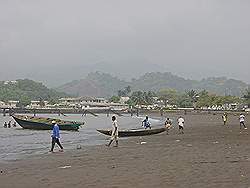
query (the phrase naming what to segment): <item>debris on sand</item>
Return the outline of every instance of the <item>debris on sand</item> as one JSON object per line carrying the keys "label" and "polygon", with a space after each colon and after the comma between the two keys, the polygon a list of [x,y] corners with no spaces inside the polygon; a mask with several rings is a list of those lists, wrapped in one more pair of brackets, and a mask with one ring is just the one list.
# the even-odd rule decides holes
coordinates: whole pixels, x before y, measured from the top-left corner
{"label": "debris on sand", "polygon": [[57,168],[61,169],[67,169],[72,167],[70,166],[64,166],[60,167]]}

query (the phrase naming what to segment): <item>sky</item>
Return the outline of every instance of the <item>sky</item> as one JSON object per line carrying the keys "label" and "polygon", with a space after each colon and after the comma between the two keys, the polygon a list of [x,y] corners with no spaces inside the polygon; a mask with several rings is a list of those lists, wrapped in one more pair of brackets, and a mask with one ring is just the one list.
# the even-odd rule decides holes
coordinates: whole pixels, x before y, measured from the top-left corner
{"label": "sky", "polygon": [[224,76],[245,81],[250,84],[249,70],[250,66],[250,0],[244,0],[108,0],[0,0],[0,80],[10,80],[20,78],[27,78],[41,81],[50,86],[56,86],[77,79],[83,78],[87,73],[95,71],[103,71],[127,80],[138,77],[146,72],[152,72],[156,71],[169,72],[190,79],[199,79],[216,76]]}

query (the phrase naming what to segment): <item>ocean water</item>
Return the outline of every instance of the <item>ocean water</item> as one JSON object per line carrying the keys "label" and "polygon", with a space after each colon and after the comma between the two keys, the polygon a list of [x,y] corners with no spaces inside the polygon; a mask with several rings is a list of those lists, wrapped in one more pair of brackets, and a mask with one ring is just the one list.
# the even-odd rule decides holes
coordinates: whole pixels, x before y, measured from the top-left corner
{"label": "ocean water", "polygon": [[[17,127],[7,128],[3,128],[4,122],[11,121],[13,125],[14,119],[9,116],[4,116],[0,113],[0,161],[5,161],[26,158],[33,155],[48,153],[51,145],[51,131],[47,130],[34,130],[22,129],[17,123]],[[108,137],[97,132],[96,129],[103,129],[112,127],[111,120],[111,114],[108,118],[106,114],[99,114],[99,116],[95,117],[89,114],[86,116],[82,116],[79,114],[72,114],[65,116],[60,116],[53,114],[43,114],[37,116],[77,121],[86,123],[80,128],[78,132],[72,131],[61,131],[61,142],[65,149],[65,150],[72,149],[76,149],[79,144],[83,148],[84,146],[99,145],[106,144]],[[127,115],[123,115],[125,116],[117,117],[119,128],[120,129],[141,128],[141,122],[144,117],[139,117]],[[152,126],[157,124],[161,121],[157,119],[150,119]],[[57,146],[54,148],[57,149]]]}

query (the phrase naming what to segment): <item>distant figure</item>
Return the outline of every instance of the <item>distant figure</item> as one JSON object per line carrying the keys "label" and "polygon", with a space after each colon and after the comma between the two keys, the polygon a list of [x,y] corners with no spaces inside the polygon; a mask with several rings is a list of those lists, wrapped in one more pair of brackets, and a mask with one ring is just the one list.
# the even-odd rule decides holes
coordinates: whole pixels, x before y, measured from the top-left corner
{"label": "distant figure", "polygon": [[8,128],[11,128],[11,121],[9,121],[8,124]]}
{"label": "distant figure", "polygon": [[167,133],[168,134],[170,129],[172,126],[172,122],[168,117],[165,122],[165,125]]}
{"label": "distant figure", "polygon": [[16,127],[16,122],[14,122],[13,125],[13,127]]}
{"label": "distant figure", "polygon": [[241,113],[239,118],[240,122],[240,130],[243,124],[244,128],[244,129],[248,129],[247,128],[245,124],[245,116]]}
{"label": "distant figure", "polygon": [[59,126],[55,123],[57,122],[53,120],[52,122],[53,128],[51,138],[52,136],[52,146],[50,152],[54,153],[53,152],[55,144],[56,142],[60,148],[60,150],[58,151],[63,152],[63,148],[59,140],[60,139],[60,135],[59,131],[60,133]]}
{"label": "distant figure", "polygon": [[227,114],[225,112],[222,116],[223,124],[226,125],[227,121]]}
{"label": "distant figure", "polygon": [[150,128],[151,130],[151,122],[150,124],[149,119],[147,115],[143,121],[142,120],[142,125],[145,129]]}
{"label": "distant figure", "polygon": [[7,122],[4,122],[4,128],[7,128]]}
{"label": "distant figure", "polygon": [[113,127],[112,131],[111,138],[108,144],[107,143],[108,148],[115,139],[116,145],[113,147],[118,147],[118,126],[117,121],[115,116],[112,116],[112,129]]}
{"label": "distant figure", "polygon": [[181,115],[178,119],[179,131],[180,134],[184,134],[184,119]]}

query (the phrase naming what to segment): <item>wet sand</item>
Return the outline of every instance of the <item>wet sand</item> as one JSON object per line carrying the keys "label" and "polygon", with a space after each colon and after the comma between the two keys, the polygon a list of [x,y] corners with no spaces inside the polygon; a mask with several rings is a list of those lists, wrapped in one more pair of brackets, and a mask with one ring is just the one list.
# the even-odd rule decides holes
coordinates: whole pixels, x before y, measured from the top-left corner
{"label": "wet sand", "polygon": [[[165,133],[151,136],[121,139],[119,148],[102,146],[86,147],[79,150],[67,150],[63,153],[46,154],[22,160],[5,163],[0,163],[0,168],[3,172],[0,175],[0,188],[11,187],[51,187],[55,188],[64,187],[148,187],[197,187],[201,188],[210,187],[245,188],[250,187],[250,139],[249,130],[239,130],[238,116],[229,115],[229,126],[222,126],[222,122],[221,115],[186,115],[185,135],[180,135],[177,128],[171,129],[169,135]],[[248,115],[246,121],[250,120]]]}

